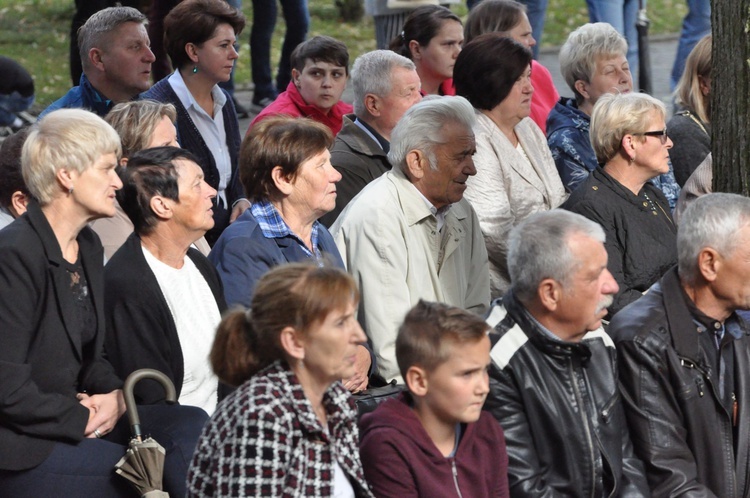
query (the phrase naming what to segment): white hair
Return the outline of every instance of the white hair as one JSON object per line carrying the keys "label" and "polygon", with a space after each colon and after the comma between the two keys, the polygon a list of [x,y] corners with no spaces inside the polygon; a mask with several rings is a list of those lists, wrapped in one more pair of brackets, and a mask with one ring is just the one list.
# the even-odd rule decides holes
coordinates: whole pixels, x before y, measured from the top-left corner
{"label": "white hair", "polygon": [[395,127],[391,135],[391,144],[388,158],[393,167],[399,167],[406,171],[406,155],[413,150],[420,150],[427,158],[431,168],[436,169],[437,165],[434,153],[434,146],[444,143],[445,139],[442,135],[442,128],[449,123],[457,123],[462,124],[471,130],[477,121],[474,110],[469,101],[462,97],[455,96],[447,97],[431,96],[424,99],[407,110]]}

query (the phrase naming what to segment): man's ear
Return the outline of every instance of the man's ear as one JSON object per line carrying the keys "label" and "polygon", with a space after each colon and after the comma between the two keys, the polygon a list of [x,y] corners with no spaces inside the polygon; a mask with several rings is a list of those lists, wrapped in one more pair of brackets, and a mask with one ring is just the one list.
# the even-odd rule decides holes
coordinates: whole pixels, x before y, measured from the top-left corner
{"label": "man's ear", "polygon": [[280,332],[280,341],[282,349],[293,359],[298,360],[304,360],[305,354],[304,342],[298,332],[292,326],[287,326]]}
{"label": "man's ear", "polygon": [[713,282],[716,280],[719,269],[723,262],[720,254],[714,249],[710,247],[705,247],[699,252],[698,259],[698,269],[705,280],[709,282]]}
{"label": "man's ear", "polygon": [[289,179],[285,174],[281,166],[275,166],[272,170],[271,177],[276,187],[282,194],[286,196],[291,194],[294,188],[294,181]]}
{"label": "man's ear", "polygon": [[421,150],[415,149],[408,152],[405,158],[405,160],[409,177],[416,180],[421,180],[425,175],[426,169],[430,167],[429,162],[425,154]]}
{"label": "man's ear", "polygon": [[291,72],[292,80],[297,88],[299,89],[300,87],[300,81],[301,74],[297,69],[293,68]]}
{"label": "man's ear", "polygon": [[172,205],[174,201],[157,195],[151,198],[149,203],[150,207],[153,212],[158,218],[162,220],[166,220],[170,219],[173,215]]}
{"label": "man's ear", "polygon": [[382,102],[381,102],[380,98],[373,94],[367,94],[364,99],[364,106],[366,110],[370,115],[378,117],[380,116],[382,111],[381,106]]}
{"label": "man's ear", "polygon": [[552,312],[556,310],[559,305],[560,300],[562,296],[562,288],[558,282],[550,278],[546,278],[538,285],[537,295],[541,304],[547,311]]}
{"label": "man's ear", "polygon": [[89,50],[88,54],[89,64],[100,71],[105,71],[103,59],[103,51],[99,48],[94,47]]}
{"label": "man's ear", "polygon": [[427,372],[419,366],[413,365],[407,371],[404,380],[410,392],[415,396],[422,397],[426,395],[428,390],[428,384],[429,382]]}

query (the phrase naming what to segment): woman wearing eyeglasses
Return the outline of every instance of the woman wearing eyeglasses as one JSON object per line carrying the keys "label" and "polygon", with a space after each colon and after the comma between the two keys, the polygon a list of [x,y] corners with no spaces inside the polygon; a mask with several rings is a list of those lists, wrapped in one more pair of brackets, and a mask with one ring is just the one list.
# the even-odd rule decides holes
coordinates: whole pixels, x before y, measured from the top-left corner
{"label": "woman wearing eyeglasses", "polygon": [[606,246],[609,258],[607,267],[618,283],[619,289],[609,310],[608,318],[628,304],[636,300],[671,267],[677,262],[676,241],[676,229],[666,198],[649,180],[669,170],[669,150],[672,146],[665,124],[666,110],[662,102],[646,94],[632,93],[616,95],[609,94],[600,97],[593,109],[590,136],[598,162],[604,166],[596,169],[573,193],[563,208],[580,214],[602,225],[606,234]]}

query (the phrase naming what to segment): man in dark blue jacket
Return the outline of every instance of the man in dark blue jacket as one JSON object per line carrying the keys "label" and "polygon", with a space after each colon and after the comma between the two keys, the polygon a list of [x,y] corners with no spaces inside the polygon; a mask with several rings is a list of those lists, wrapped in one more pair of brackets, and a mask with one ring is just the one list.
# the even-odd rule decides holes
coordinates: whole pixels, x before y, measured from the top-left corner
{"label": "man in dark blue jacket", "polygon": [[78,41],[83,70],[79,85],[73,88],[65,95],[53,103],[40,114],[40,118],[49,112],[62,108],[84,108],[104,117],[115,104],[131,100],[150,88],[151,66],[155,59],[150,49],[150,42],[146,29],[146,17],[136,9],[129,7],[111,7],[100,11],[90,17],[78,32]]}

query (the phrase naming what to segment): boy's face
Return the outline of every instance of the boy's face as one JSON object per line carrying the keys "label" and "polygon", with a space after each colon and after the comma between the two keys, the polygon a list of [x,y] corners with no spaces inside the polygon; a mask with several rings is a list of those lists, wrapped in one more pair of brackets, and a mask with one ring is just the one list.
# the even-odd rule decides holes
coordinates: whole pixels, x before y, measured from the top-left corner
{"label": "boy's face", "polygon": [[318,61],[318,62],[307,59],[302,72],[292,69],[292,78],[301,95],[307,104],[316,106],[322,111],[327,114],[334,105],[339,102],[346,86],[348,75],[345,67],[336,65],[329,62]]}
{"label": "boy's face", "polygon": [[434,417],[447,424],[470,423],[477,421],[481,413],[482,408],[489,391],[488,367],[490,362],[490,338],[486,336],[482,340],[460,344],[450,344],[451,354],[449,359],[427,374],[427,388],[421,404],[433,413]]}

